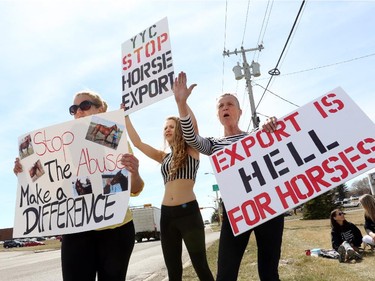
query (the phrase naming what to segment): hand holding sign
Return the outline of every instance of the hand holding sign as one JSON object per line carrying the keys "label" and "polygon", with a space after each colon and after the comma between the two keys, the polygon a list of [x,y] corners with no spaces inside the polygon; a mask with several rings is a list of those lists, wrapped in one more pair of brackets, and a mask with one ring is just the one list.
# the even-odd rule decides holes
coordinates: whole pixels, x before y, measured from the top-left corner
{"label": "hand holding sign", "polygon": [[374,131],[375,127],[373,123],[353,102],[342,89],[338,88],[278,120],[278,129],[271,134],[263,130],[255,132],[228,146],[212,155],[211,160],[234,234],[238,235],[283,213],[309,200],[370,169],[375,166]]}

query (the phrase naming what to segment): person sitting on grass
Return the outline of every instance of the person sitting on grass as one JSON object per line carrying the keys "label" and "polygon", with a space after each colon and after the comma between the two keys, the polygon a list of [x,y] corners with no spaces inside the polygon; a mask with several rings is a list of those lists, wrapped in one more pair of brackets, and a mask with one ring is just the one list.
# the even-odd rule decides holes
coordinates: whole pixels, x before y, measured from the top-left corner
{"label": "person sitting on grass", "polygon": [[369,194],[366,194],[361,196],[359,200],[364,210],[364,220],[365,218],[364,228],[366,232],[367,235],[363,236],[364,248],[369,245],[371,248],[371,250],[374,250],[375,244],[375,200],[374,196]]}
{"label": "person sitting on grass", "polygon": [[342,262],[348,261],[354,259],[361,259],[361,256],[358,251],[362,243],[362,236],[361,232],[357,226],[350,222],[345,219],[345,213],[338,209],[336,209],[331,212],[330,218],[331,222],[331,238],[332,246],[339,254],[339,261]]}

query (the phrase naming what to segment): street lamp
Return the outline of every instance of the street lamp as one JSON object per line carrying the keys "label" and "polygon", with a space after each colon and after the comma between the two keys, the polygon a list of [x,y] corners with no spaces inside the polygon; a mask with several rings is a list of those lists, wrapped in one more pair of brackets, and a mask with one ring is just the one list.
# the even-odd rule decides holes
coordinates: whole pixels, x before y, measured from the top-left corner
{"label": "street lamp", "polygon": [[[215,185],[212,185],[213,189],[214,192],[215,190],[216,196],[216,203],[218,215],[219,219],[218,217],[218,223],[220,227],[222,223],[221,210],[221,205],[219,201],[219,194],[218,196],[219,186],[217,184],[213,184]],[[203,173],[206,175],[210,174],[213,175],[215,174],[208,172]]]}

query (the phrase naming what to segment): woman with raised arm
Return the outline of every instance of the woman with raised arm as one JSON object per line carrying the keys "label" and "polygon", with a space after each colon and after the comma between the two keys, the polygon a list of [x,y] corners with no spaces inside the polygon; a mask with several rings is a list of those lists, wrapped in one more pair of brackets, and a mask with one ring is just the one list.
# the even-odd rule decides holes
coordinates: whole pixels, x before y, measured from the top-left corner
{"label": "woman with raised arm", "polygon": [[[206,253],[204,226],[198,203],[193,189],[199,164],[199,155],[198,151],[188,146],[183,137],[179,118],[175,117],[170,117],[166,119],[164,130],[164,138],[166,143],[171,148],[169,153],[155,148],[143,142],[134,128],[129,117],[130,116],[126,116],[126,125],[129,137],[133,144],[137,148],[150,158],[161,164],[161,173],[164,180],[165,190],[161,208],[161,242],[163,254],[167,269],[168,275],[170,281],[181,281],[183,269],[181,258],[182,252],[182,241],[184,241],[190,257],[193,266],[198,276],[199,280],[206,281],[210,281],[214,279],[207,262]],[[182,81],[181,74],[174,80],[173,91],[177,92],[182,91],[187,91],[191,92],[196,85],[192,85],[186,89],[186,80]],[[193,130],[198,131],[197,127],[193,125]],[[192,119],[195,119],[191,112]]]}
{"label": "woman with raised arm", "polygon": [[[248,243],[251,233],[254,231],[256,238],[258,250],[258,272],[260,280],[274,281],[279,280],[278,265],[281,253],[281,248],[284,223],[284,219],[283,215],[274,218],[248,231],[237,236],[234,236],[224,208],[223,213],[223,220],[219,243],[218,264],[217,281],[236,281],[242,258]],[[223,94],[217,100],[216,108],[218,118],[224,129],[224,136],[216,138],[212,137],[206,138],[200,136],[194,129],[187,101],[192,91],[176,91],[174,93],[179,112],[184,138],[189,145],[205,155],[210,155],[233,143],[248,135],[249,133],[241,130],[238,125],[239,120],[242,113],[238,100],[233,94]],[[276,128],[276,118],[272,117],[262,128],[268,132],[273,132]],[[186,74],[183,73],[181,80],[186,81]]]}

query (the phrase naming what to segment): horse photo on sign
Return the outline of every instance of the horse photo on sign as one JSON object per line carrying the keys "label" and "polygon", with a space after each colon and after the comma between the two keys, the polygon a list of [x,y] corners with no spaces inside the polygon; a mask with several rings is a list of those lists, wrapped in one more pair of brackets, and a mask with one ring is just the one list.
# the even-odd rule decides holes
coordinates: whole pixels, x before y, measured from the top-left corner
{"label": "horse photo on sign", "polygon": [[103,190],[103,194],[116,193],[116,192],[127,191],[128,189],[128,171],[124,169],[116,171],[114,173],[110,174],[102,174]]}
{"label": "horse photo on sign", "polygon": [[91,180],[87,177],[77,178],[73,183],[72,181],[73,189],[73,193],[75,196],[79,196],[89,194],[93,193],[92,188]]}
{"label": "horse photo on sign", "polygon": [[43,168],[40,160],[39,160],[35,162],[29,170],[29,174],[33,182],[34,182],[43,175],[45,174],[45,172]]}
{"label": "horse photo on sign", "polygon": [[33,148],[30,134],[24,137],[24,138],[20,140],[19,145],[19,155],[21,159],[22,159],[28,156],[33,154],[34,152]]}
{"label": "horse photo on sign", "polygon": [[93,116],[92,120],[89,127],[86,135],[86,139],[101,145],[112,148],[116,150],[121,137],[124,130],[124,126],[98,117],[97,116]]}

